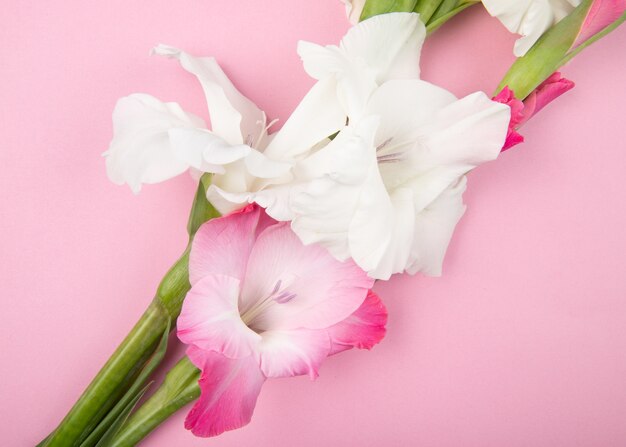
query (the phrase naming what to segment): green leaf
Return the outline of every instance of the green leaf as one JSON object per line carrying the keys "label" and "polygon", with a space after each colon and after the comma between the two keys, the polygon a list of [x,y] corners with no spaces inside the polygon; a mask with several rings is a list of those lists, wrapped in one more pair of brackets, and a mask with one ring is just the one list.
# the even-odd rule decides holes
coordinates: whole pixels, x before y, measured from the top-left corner
{"label": "green leaf", "polygon": [[126,414],[115,432],[109,437],[112,439],[114,435],[119,429],[136,403],[138,395],[145,393],[147,387],[142,388],[145,382],[162,361],[166,353],[168,338],[170,330],[170,323],[168,322],[167,326],[154,353],[123,397],[118,402],[98,425],[80,445],[80,447],[88,447],[99,446],[98,440],[110,432],[111,428],[119,421],[121,416]]}
{"label": "green leaf", "polygon": [[221,215],[217,211],[207,199],[206,192],[211,183],[211,174],[205,172],[200,179],[189,218],[187,227],[188,233],[191,239],[202,224],[211,219]]}
{"label": "green leaf", "polygon": [[416,6],[418,0],[367,0],[364,6],[360,19],[362,21],[376,15],[393,12],[412,12]]}
{"label": "green leaf", "polygon": [[152,382],[150,382],[143,388],[133,396],[103,435],[94,447],[107,447],[111,446],[115,436],[119,431],[128,418],[130,414],[138,402],[145,393]]}

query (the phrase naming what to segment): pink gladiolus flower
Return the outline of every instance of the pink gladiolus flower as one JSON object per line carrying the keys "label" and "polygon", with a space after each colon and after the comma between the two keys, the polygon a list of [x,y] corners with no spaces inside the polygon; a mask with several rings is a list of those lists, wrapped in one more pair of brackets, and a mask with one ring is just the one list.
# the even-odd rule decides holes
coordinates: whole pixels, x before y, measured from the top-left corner
{"label": "pink gladiolus flower", "polygon": [[559,72],[555,72],[535,89],[523,102],[516,98],[513,91],[506,86],[492,100],[509,105],[511,109],[511,118],[507,135],[502,151],[506,150],[524,141],[524,137],[517,132],[519,128],[548,104],[575,86],[574,82],[562,77]]}
{"label": "pink gladiolus flower", "polygon": [[374,282],[353,261],[339,262],[322,248],[314,245],[304,246],[286,223],[278,223],[270,218],[258,206],[249,206],[240,212],[209,221],[201,227],[194,238],[189,260],[190,288],[177,323],[179,339],[188,345],[187,356],[202,372],[200,380],[201,396],[187,417],[185,426],[198,436],[215,436],[225,431],[242,427],[250,421],[260,389],[266,378],[286,377],[307,374],[312,378],[317,377],[320,364],[328,356],[354,347],[369,349],[379,342],[385,334],[386,310],[377,296],[369,291]]}

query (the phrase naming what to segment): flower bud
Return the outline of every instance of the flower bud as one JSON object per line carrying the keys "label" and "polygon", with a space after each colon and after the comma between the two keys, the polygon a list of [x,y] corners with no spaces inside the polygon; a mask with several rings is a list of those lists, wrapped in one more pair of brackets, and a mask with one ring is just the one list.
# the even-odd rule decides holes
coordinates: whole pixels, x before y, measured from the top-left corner
{"label": "flower bud", "polygon": [[515,97],[525,99],[529,94],[563,65],[587,46],[610,32],[626,19],[626,0],[584,0],[574,11],[547,31],[527,53],[516,61],[505,76],[497,89],[498,93],[507,86],[515,92]]}
{"label": "flower bud", "polygon": [[574,87],[576,85],[571,81],[562,77],[559,72],[555,72],[532,92],[523,102],[516,98],[514,92],[506,85],[492,100],[506,104],[511,108],[511,116],[507,136],[502,151],[506,150],[524,141],[524,137],[517,132],[519,128],[542,109],[549,103]]}

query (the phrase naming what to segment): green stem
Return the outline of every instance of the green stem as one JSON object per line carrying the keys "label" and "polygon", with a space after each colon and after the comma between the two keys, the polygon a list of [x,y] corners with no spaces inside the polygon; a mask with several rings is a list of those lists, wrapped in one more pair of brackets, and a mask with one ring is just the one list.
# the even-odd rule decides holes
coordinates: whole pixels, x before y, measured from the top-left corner
{"label": "green stem", "polygon": [[167,325],[168,319],[167,313],[158,300],[154,300],[131,331],[97,375],[58,427],[47,440],[44,446],[49,447],[60,447],[77,446],[84,440],[106,414],[115,404],[124,392],[126,387],[150,356]]}
{"label": "green stem", "polygon": [[364,6],[360,19],[362,21],[376,15],[394,12],[415,12],[420,13],[421,20],[425,23],[429,34],[433,32],[446,22],[470,6],[481,2],[478,0],[463,0],[461,1],[453,0],[367,0]]}
{"label": "green stem", "polygon": [[[186,294],[189,289],[188,272],[189,244],[182,256],[167,273],[159,285],[155,298],[135,326],[109,359],[57,428],[45,441],[42,445],[46,447],[77,447],[82,443],[122,396],[153,353],[168,324],[173,328]],[[191,241],[196,231],[203,222],[219,215],[206,199],[205,192],[210,178],[205,175],[199,184],[190,215],[188,229]]]}
{"label": "green stem", "polygon": [[454,8],[441,15],[436,15],[431,19],[427,25],[427,33],[431,34],[438,29],[444,24],[455,16],[469,7],[481,2],[477,1],[465,1],[467,2],[462,2]]}
{"label": "green stem", "polygon": [[129,447],[134,446],[174,413],[200,396],[200,389],[198,383],[200,372],[185,356],[170,370],[162,384],[158,389],[127,421],[108,446],[113,447]]}

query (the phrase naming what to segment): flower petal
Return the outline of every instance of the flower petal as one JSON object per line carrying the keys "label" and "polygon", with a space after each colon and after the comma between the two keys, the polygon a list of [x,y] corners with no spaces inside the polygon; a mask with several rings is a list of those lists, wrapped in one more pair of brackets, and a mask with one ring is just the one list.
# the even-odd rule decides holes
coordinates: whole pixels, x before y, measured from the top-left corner
{"label": "flower petal", "polygon": [[294,175],[307,184],[303,191],[294,191],[290,200],[290,207],[295,215],[291,226],[305,244],[320,243],[332,253],[337,259],[344,260],[351,257],[348,242],[348,231],[355,211],[358,207],[361,200],[368,200],[367,196],[360,194],[364,182],[375,168],[375,151],[373,140],[378,124],[378,117],[367,117],[352,125],[345,128],[328,145],[298,164],[294,169]]}
{"label": "flower petal", "polygon": [[187,352],[190,359],[202,372],[199,384],[201,391],[200,397],[187,416],[185,423],[185,428],[191,430],[194,435],[202,437],[212,437],[227,431],[243,427],[250,422],[256,402],[265,378],[259,367],[258,362],[253,356],[240,359],[229,359],[217,353],[190,347]]}
{"label": "flower petal", "polygon": [[303,60],[305,71],[314,78],[320,80],[333,75],[337,81],[337,95],[351,120],[360,116],[369,96],[377,86],[390,79],[419,79],[419,57],[422,45],[426,35],[426,30],[418,15],[413,13],[390,13],[375,16],[366,20],[351,28],[341,41],[339,47],[332,45],[324,47],[306,42],[299,42],[298,53]]}
{"label": "flower petal", "polygon": [[303,184],[286,183],[288,184],[272,185],[255,192],[233,193],[223,190],[213,183],[209,188],[207,195],[209,199],[220,212],[230,212],[241,207],[245,204],[255,203],[264,208],[266,213],[274,219],[281,221],[291,221],[295,217],[289,205],[289,199],[292,194],[299,192],[304,188]]}
{"label": "flower petal", "polygon": [[201,226],[194,237],[189,262],[189,278],[192,286],[207,275],[225,275],[243,281],[249,256],[256,239],[261,214],[261,210],[257,207],[251,207],[243,212],[219,218],[212,219]]}
{"label": "flower petal", "polygon": [[367,197],[362,200],[353,217],[349,232],[349,241],[350,251],[356,263],[368,273],[372,278],[386,280],[393,274],[403,272],[410,261],[411,247],[415,223],[415,211],[413,195],[412,191],[407,188],[399,188],[390,195],[384,188],[378,172],[372,178],[367,180],[363,185],[362,196]]}
{"label": "flower petal", "polygon": [[118,100],[113,115],[114,138],[105,154],[107,171],[110,180],[117,184],[127,183],[135,193],[140,191],[142,183],[157,183],[178,175],[188,169],[189,165],[176,157],[172,149],[168,131],[175,128],[187,128],[204,127],[204,122],[194,115],[183,111],[177,103],[164,103],[149,95],[143,94],[134,94]]}
{"label": "flower petal", "polygon": [[337,73],[337,69],[344,65],[337,60],[344,59],[351,61],[363,60],[368,70],[372,70],[375,82],[380,83],[390,79],[419,79],[419,57],[422,45],[426,36],[426,30],[418,14],[397,12],[374,16],[350,28],[340,43],[339,47],[333,45],[315,48],[303,42],[299,44],[298,52],[303,60],[305,71],[314,78],[318,79]]}
{"label": "flower petal", "polygon": [[479,165],[497,158],[506,139],[511,110],[507,105],[491,101],[483,92],[477,92],[461,99],[433,114],[433,120],[418,129],[425,136],[421,139],[422,151],[417,151],[412,161],[414,167],[421,169],[409,184],[415,194],[415,205],[418,212],[434,200],[444,190],[454,183],[463,175]]}
{"label": "flower petal", "polygon": [[275,331],[269,331],[263,332],[258,354],[261,368],[265,376],[273,378],[286,377],[308,374],[313,379],[317,377],[320,364],[328,355],[330,347],[330,340],[326,330],[319,330],[297,329],[299,330]]}
{"label": "flower petal", "polygon": [[170,129],[169,134],[173,150],[179,159],[183,160],[192,167],[203,172],[208,172],[221,174],[225,172],[223,165],[228,164],[243,158],[250,153],[252,149],[248,146],[243,144],[231,146],[213,132],[205,129],[179,129]]}
{"label": "flower petal", "polygon": [[292,167],[292,163],[281,161],[272,160],[263,153],[253,149],[244,160],[248,172],[254,177],[262,179],[271,179],[281,177],[288,173]]}
{"label": "flower petal", "polygon": [[238,309],[239,281],[231,277],[220,275],[208,275],[194,284],[184,300],[181,313],[177,320],[178,336],[181,341],[188,345],[193,345],[203,350],[218,352],[229,358],[241,358],[252,355],[260,341],[260,336],[245,325],[240,316]]}
{"label": "flower petal", "polygon": [[383,339],[386,333],[387,311],[384,305],[378,296],[373,291],[369,291],[366,298],[361,305],[351,316],[337,324],[329,328],[328,332],[331,340],[331,350],[329,356],[355,347],[359,349],[371,349]]}
{"label": "flower petal", "polygon": [[324,248],[314,245],[304,246],[286,222],[268,227],[258,238],[251,254],[240,300],[240,311],[243,319],[251,327],[258,331],[293,329],[299,328],[318,329],[326,328],[342,320],[356,310],[361,303],[368,289],[373,285],[373,281],[351,261],[341,262],[333,258]]}
{"label": "flower petal", "polygon": [[194,57],[176,48],[164,45],[160,45],[154,48],[153,53],[166,57],[178,59],[183,68],[196,76],[201,84],[207,100],[211,121],[212,130],[231,145],[248,144],[252,146],[252,142],[262,138],[266,131],[265,127],[266,119],[265,115],[256,105],[237,90],[214,59],[210,57]]}
{"label": "flower petal", "polygon": [[265,156],[278,160],[291,160],[308,152],[316,145],[342,128],[346,121],[346,116],[338,100],[336,92],[336,81],[330,77],[316,83],[302,100],[280,130],[274,134],[272,140],[264,151]]}
{"label": "flower petal", "polygon": [[570,13],[576,6],[580,4],[581,0],[483,0],[482,2],[490,15],[498,18],[510,32],[523,35],[515,42],[514,53],[517,57],[523,56],[534,44],[548,28]]}
{"label": "flower petal", "polygon": [[466,210],[461,197],[466,188],[466,177],[462,177],[457,183],[444,190],[441,194],[416,216],[414,230],[414,238],[411,250],[411,262],[406,269],[407,273],[412,274],[419,272],[431,276],[437,276],[441,275],[443,261],[448,246],[456,225]]}

